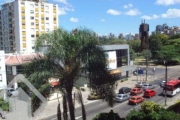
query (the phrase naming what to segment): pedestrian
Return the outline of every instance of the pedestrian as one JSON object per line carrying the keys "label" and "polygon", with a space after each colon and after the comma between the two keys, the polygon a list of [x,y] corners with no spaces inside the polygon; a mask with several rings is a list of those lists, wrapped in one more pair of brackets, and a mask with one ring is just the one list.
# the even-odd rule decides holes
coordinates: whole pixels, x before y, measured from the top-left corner
{"label": "pedestrian", "polygon": [[116,90],[118,86],[118,83],[116,83]]}

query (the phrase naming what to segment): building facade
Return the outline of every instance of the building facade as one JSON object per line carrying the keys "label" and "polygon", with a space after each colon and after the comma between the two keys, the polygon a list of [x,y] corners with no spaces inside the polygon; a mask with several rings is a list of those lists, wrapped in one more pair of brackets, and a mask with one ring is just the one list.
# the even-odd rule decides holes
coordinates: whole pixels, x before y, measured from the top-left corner
{"label": "building facade", "polygon": [[14,52],[21,53],[31,53],[35,52],[35,48],[34,47],[36,38],[41,34],[57,29],[58,25],[58,5],[56,5],[46,2],[44,2],[40,0],[35,1],[25,0],[15,0],[14,2],[6,3],[2,5],[0,12],[0,31],[2,38],[1,36],[0,43],[0,50],[4,50],[6,54],[7,53],[16,53]]}
{"label": "building facade", "polygon": [[0,89],[6,88],[7,84],[6,73],[5,60],[5,56],[4,51],[1,51],[0,49]]}

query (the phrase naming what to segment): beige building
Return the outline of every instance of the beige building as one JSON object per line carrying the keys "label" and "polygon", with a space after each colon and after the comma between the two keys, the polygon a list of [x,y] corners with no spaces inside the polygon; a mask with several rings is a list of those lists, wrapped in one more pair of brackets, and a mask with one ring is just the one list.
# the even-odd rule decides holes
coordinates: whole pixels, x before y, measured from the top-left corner
{"label": "beige building", "polygon": [[16,0],[13,2],[6,3],[1,6],[0,15],[0,33],[2,37],[0,39],[0,50],[4,50],[6,54],[7,53],[16,53],[14,52],[21,53],[31,53],[35,52],[34,45],[35,47],[35,41],[37,37],[41,34],[51,31],[52,31],[58,27],[58,5],[56,5],[46,2],[39,0]]}

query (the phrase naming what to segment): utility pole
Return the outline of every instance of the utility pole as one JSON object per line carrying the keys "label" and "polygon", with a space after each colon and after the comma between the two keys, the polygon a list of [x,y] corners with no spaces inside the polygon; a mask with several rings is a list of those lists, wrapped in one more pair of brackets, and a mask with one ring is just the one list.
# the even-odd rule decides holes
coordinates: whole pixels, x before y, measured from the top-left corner
{"label": "utility pole", "polygon": [[168,61],[164,60],[165,68],[165,82],[166,80],[165,87],[165,107],[167,104],[167,90],[166,86],[167,80],[167,62]]}
{"label": "utility pole", "polygon": [[146,54],[146,82],[147,80],[147,74],[148,62],[148,56]]}

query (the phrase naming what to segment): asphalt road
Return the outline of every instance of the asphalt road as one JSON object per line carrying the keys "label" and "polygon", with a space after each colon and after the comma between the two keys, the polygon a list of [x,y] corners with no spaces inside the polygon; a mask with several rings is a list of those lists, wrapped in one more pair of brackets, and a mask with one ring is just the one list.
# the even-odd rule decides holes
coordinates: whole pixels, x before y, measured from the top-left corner
{"label": "asphalt road", "polygon": [[[130,110],[135,109],[139,109],[141,104],[135,105],[130,105],[129,106],[128,101],[126,101],[122,103],[116,103],[114,107],[113,108],[110,108],[107,104],[107,103],[100,100],[96,100],[98,101],[85,105],[86,113],[87,120],[92,120],[98,113],[103,112],[108,112],[112,109],[113,109],[114,112],[118,113],[121,117],[125,117],[130,111]],[[149,83],[151,83],[157,86],[153,89],[155,89],[157,93],[156,96],[155,96],[151,98],[145,98],[145,101],[155,101],[155,102],[160,104],[164,104],[164,96],[162,96],[162,88],[159,87],[159,83],[164,79],[165,73],[165,68],[156,68],[155,72],[155,76],[154,80]],[[176,68],[168,68],[168,79],[176,78],[180,76],[179,72],[180,69]],[[80,107],[75,110],[75,115],[77,120],[82,120],[82,114],[81,109]],[[56,114],[45,119],[48,120],[57,120]],[[152,76],[153,75],[154,77],[154,73],[152,72],[152,68],[148,68],[148,75]],[[169,99],[173,99],[171,98],[166,98]],[[142,95],[143,94],[139,95],[142,96]]]}

